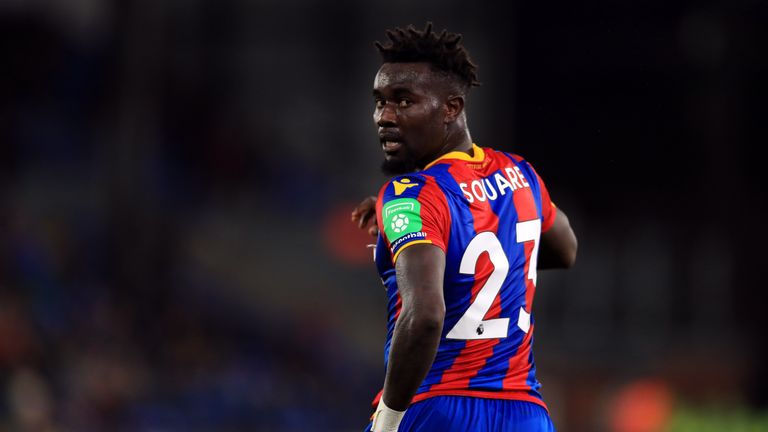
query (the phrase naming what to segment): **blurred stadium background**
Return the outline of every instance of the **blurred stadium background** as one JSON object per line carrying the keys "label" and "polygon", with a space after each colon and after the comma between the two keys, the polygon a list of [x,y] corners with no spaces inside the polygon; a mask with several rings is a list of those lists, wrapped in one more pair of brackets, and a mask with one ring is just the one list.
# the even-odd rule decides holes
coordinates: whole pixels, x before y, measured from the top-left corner
{"label": "blurred stadium background", "polygon": [[371,41],[383,38],[384,28],[433,20],[437,27],[463,32],[484,84],[469,97],[469,123],[477,143],[522,153],[539,169],[556,200],[568,213],[580,239],[580,256],[574,270],[541,274],[536,306],[538,370],[553,417],[562,431],[768,431],[768,354],[766,350],[765,253],[763,166],[759,144],[764,145],[768,80],[765,60],[768,16],[763,1],[696,2],[628,1],[498,3],[446,1],[411,2],[192,0],[1,0],[0,9],[0,431],[361,431],[383,376],[384,295],[363,236],[347,222],[351,206],[385,181],[378,169],[380,154],[371,117],[370,85],[380,62]]}

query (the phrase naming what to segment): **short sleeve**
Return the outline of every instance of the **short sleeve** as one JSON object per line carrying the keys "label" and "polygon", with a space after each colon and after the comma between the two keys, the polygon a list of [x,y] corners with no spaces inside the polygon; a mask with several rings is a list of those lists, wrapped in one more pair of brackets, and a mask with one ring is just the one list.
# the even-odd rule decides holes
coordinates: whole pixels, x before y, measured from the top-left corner
{"label": "short sleeve", "polygon": [[417,244],[432,244],[445,251],[450,224],[450,218],[445,197],[443,193],[437,185],[432,177],[419,174],[412,174],[394,178],[385,185],[380,192],[377,202],[377,221],[389,248],[394,263],[401,252],[408,247]]}

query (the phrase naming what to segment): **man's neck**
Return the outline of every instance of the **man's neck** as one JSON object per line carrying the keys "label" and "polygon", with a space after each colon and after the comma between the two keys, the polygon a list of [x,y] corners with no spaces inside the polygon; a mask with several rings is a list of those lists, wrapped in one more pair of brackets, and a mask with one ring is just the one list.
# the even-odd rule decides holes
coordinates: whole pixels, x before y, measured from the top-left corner
{"label": "man's neck", "polygon": [[463,128],[456,132],[454,136],[439,156],[455,151],[465,152],[471,156],[473,155],[473,142],[468,129],[467,128]]}
{"label": "man's neck", "polygon": [[439,152],[428,160],[424,160],[423,165],[419,165],[419,169],[423,169],[423,167],[451,152],[462,152],[474,157],[473,144],[472,139],[467,128],[466,127],[457,130],[448,136],[449,138]]}

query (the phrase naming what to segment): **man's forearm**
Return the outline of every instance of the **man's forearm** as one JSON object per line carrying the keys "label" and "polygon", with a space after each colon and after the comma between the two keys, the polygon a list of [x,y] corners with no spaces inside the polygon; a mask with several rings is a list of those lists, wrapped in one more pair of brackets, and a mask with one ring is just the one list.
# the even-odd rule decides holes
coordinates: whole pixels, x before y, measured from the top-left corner
{"label": "man's forearm", "polygon": [[443,316],[423,316],[403,309],[395,327],[384,386],[383,397],[387,406],[398,411],[404,411],[410,404],[412,398],[428,372],[434,360],[442,331]]}

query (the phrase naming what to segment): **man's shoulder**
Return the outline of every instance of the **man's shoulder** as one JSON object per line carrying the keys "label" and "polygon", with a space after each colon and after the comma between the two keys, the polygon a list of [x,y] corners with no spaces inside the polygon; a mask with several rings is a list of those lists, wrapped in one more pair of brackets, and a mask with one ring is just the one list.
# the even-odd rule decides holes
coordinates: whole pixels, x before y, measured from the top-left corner
{"label": "man's shoulder", "polygon": [[510,161],[517,163],[526,162],[525,158],[517,153],[489,148],[483,148],[487,155],[492,158],[501,160],[505,162]]}
{"label": "man's shoulder", "polygon": [[395,176],[388,180],[381,188],[379,194],[379,201],[387,202],[392,200],[409,198],[412,199],[421,199],[429,197],[440,190],[436,183],[434,176],[426,172],[418,172]]}
{"label": "man's shoulder", "polygon": [[493,151],[488,153],[494,155],[491,157],[496,158],[499,165],[506,165],[515,169],[520,169],[527,174],[531,174],[535,172],[533,165],[521,155],[516,153],[504,151],[493,150]]}

